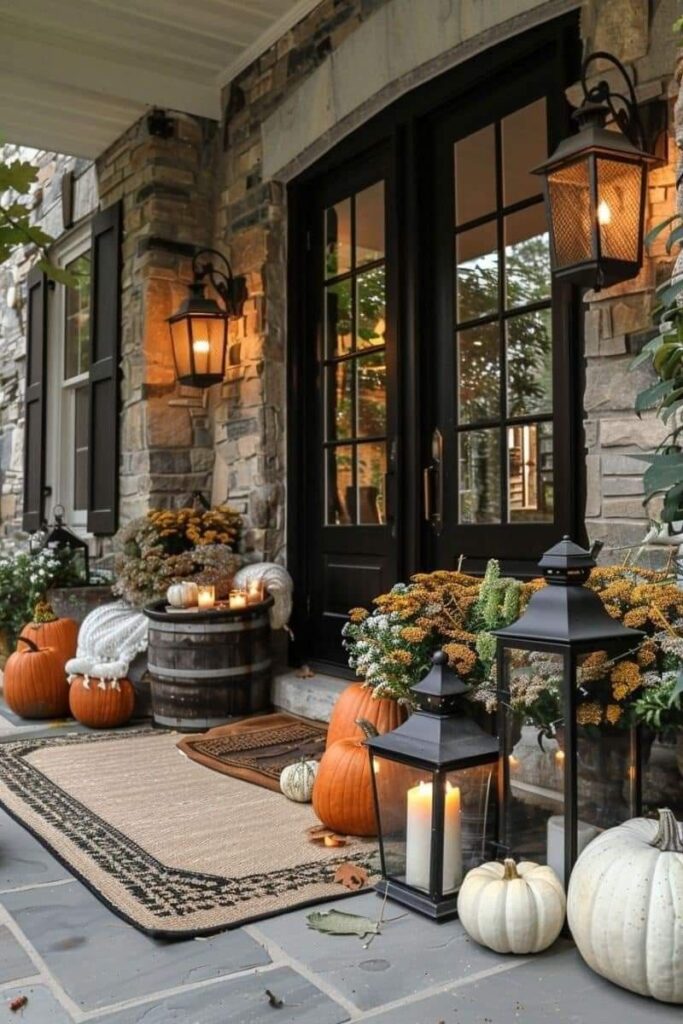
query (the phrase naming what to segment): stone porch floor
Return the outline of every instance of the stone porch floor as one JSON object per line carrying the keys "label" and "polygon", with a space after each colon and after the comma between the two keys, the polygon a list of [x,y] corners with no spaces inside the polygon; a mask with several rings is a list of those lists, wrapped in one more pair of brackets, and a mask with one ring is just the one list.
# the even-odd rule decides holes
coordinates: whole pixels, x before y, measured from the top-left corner
{"label": "stone porch floor", "polygon": [[[588,971],[569,942],[563,941],[539,957],[500,957],[471,943],[457,921],[439,926],[388,903],[383,931],[367,948],[357,938],[320,935],[306,927],[306,909],[204,939],[173,943],[151,940],[117,918],[14,821],[0,811],[0,1024],[19,1020],[31,1024],[77,1024],[93,1020],[111,1024],[340,1024],[347,1021],[371,1021],[381,1024],[534,1024],[551,1021],[561,1024],[673,1024],[680,1020],[680,1008],[663,1006],[622,991]],[[376,918],[381,900],[372,893],[344,900],[343,909]],[[0,716],[0,733],[17,736],[17,720]],[[12,998],[27,995],[27,1005],[16,1014],[8,1008]],[[266,989],[283,1002],[280,1008],[271,1007]],[[19,728],[44,731],[44,726],[23,725]],[[74,725],[58,726],[58,731],[72,730]]]}

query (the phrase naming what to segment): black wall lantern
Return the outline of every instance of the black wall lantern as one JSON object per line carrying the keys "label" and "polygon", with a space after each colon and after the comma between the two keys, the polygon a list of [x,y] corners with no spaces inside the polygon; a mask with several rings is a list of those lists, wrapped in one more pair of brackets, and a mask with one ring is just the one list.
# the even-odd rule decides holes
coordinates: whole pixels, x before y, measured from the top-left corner
{"label": "black wall lantern", "polygon": [[[225,375],[229,319],[241,316],[243,304],[246,298],[246,282],[244,277],[233,276],[230,265],[226,258],[214,249],[202,249],[195,254],[192,261],[193,281],[189,288],[189,296],[168,320],[178,383],[203,389],[223,380]],[[210,282],[221,301],[220,305],[215,299],[206,297],[204,287]],[[216,260],[224,266],[224,270],[215,264]]]}
{"label": "black wall lantern", "polygon": [[[644,634],[611,618],[597,593],[583,586],[595,564],[589,552],[566,538],[544,554],[539,564],[548,585],[534,593],[519,621],[496,632],[498,639],[497,682],[501,757],[498,776],[499,788],[500,854],[549,864],[566,884],[578,854],[597,833],[641,812],[640,762],[637,730],[577,722],[577,711],[583,701],[593,701],[605,660],[620,659],[639,646]],[[542,691],[551,684],[560,691],[561,718],[536,736],[532,726],[522,724],[511,708],[511,695]]]}
{"label": "black wall lantern", "polygon": [[[577,133],[561,142],[553,154],[533,172],[544,176],[545,201],[550,229],[552,267],[555,275],[596,290],[636,276],[642,266],[644,219],[648,165],[659,162],[645,150],[645,139],[632,82],[623,65],[612,55],[599,51],[590,55],[583,64],[581,83],[585,99],[572,116],[580,128]],[[621,73],[626,84],[627,96],[612,91],[604,79],[589,89],[587,82],[588,68],[597,58],[609,62]],[[613,123],[617,130],[610,130],[607,123]]]}
{"label": "black wall lantern", "polygon": [[468,687],[448,665],[446,653],[436,652],[429,674],[412,689],[418,709],[397,730],[368,740],[378,827],[383,880],[376,886],[380,892],[432,918],[442,921],[456,915],[458,889],[467,870],[486,859],[488,843],[494,839],[498,739],[485,732],[468,714]]}
{"label": "black wall lantern", "polygon": [[65,511],[63,505],[56,505],[53,510],[54,523],[50,525],[45,524],[39,533],[33,534],[29,543],[30,552],[35,555],[44,550],[52,552],[62,558],[64,570],[68,570],[67,574],[70,585],[89,584],[89,551],[87,542],[77,535],[64,524]]}

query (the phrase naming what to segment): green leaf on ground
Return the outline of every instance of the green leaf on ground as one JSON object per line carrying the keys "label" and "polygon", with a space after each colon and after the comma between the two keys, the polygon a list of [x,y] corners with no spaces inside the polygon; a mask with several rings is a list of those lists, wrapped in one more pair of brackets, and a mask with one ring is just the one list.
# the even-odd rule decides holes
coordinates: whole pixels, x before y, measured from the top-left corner
{"label": "green leaf on ground", "polygon": [[329,911],[315,911],[307,915],[308,927],[323,933],[338,935],[355,935],[361,938],[371,935],[379,934],[379,922],[371,920],[367,917],[333,909]]}

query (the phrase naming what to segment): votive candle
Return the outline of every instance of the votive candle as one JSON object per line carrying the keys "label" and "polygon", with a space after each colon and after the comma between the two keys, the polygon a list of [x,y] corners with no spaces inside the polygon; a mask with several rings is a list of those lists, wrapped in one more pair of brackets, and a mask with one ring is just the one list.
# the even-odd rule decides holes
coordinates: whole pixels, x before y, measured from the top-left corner
{"label": "votive candle", "polygon": [[232,590],[229,595],[229,608],[232,610],[238,610],[246,608],[248,603],[247,594],[244,590]]}
{"label": "votive candle", "polygon": [[249,604],[259,604],[263,599],[263,587],[260,579],[250,580],[247,589],[247,600]]}
{"label": "votive candle", "polygon": [[199,609],[212,609],[215,605],[215,587],[212,585],[199,585],[197,592],[197,603]]}

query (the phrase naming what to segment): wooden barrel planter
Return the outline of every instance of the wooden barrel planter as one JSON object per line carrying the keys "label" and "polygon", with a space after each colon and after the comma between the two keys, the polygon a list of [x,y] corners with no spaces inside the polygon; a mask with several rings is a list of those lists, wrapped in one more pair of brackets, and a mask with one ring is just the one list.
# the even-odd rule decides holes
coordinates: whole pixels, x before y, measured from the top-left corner
{"label": "wooden barrel planter", "polygon": [[152,713],[155,723],[187,731],[198,731],[226,723],[232,719],[268,710],[270,706],[271,669],[272,663],[269,614],[273,599],[269,599],[240,611],[221,609],[168,612],[163,600],[143,609],[150,621],[148,645],[148,669],[151,686]]}

